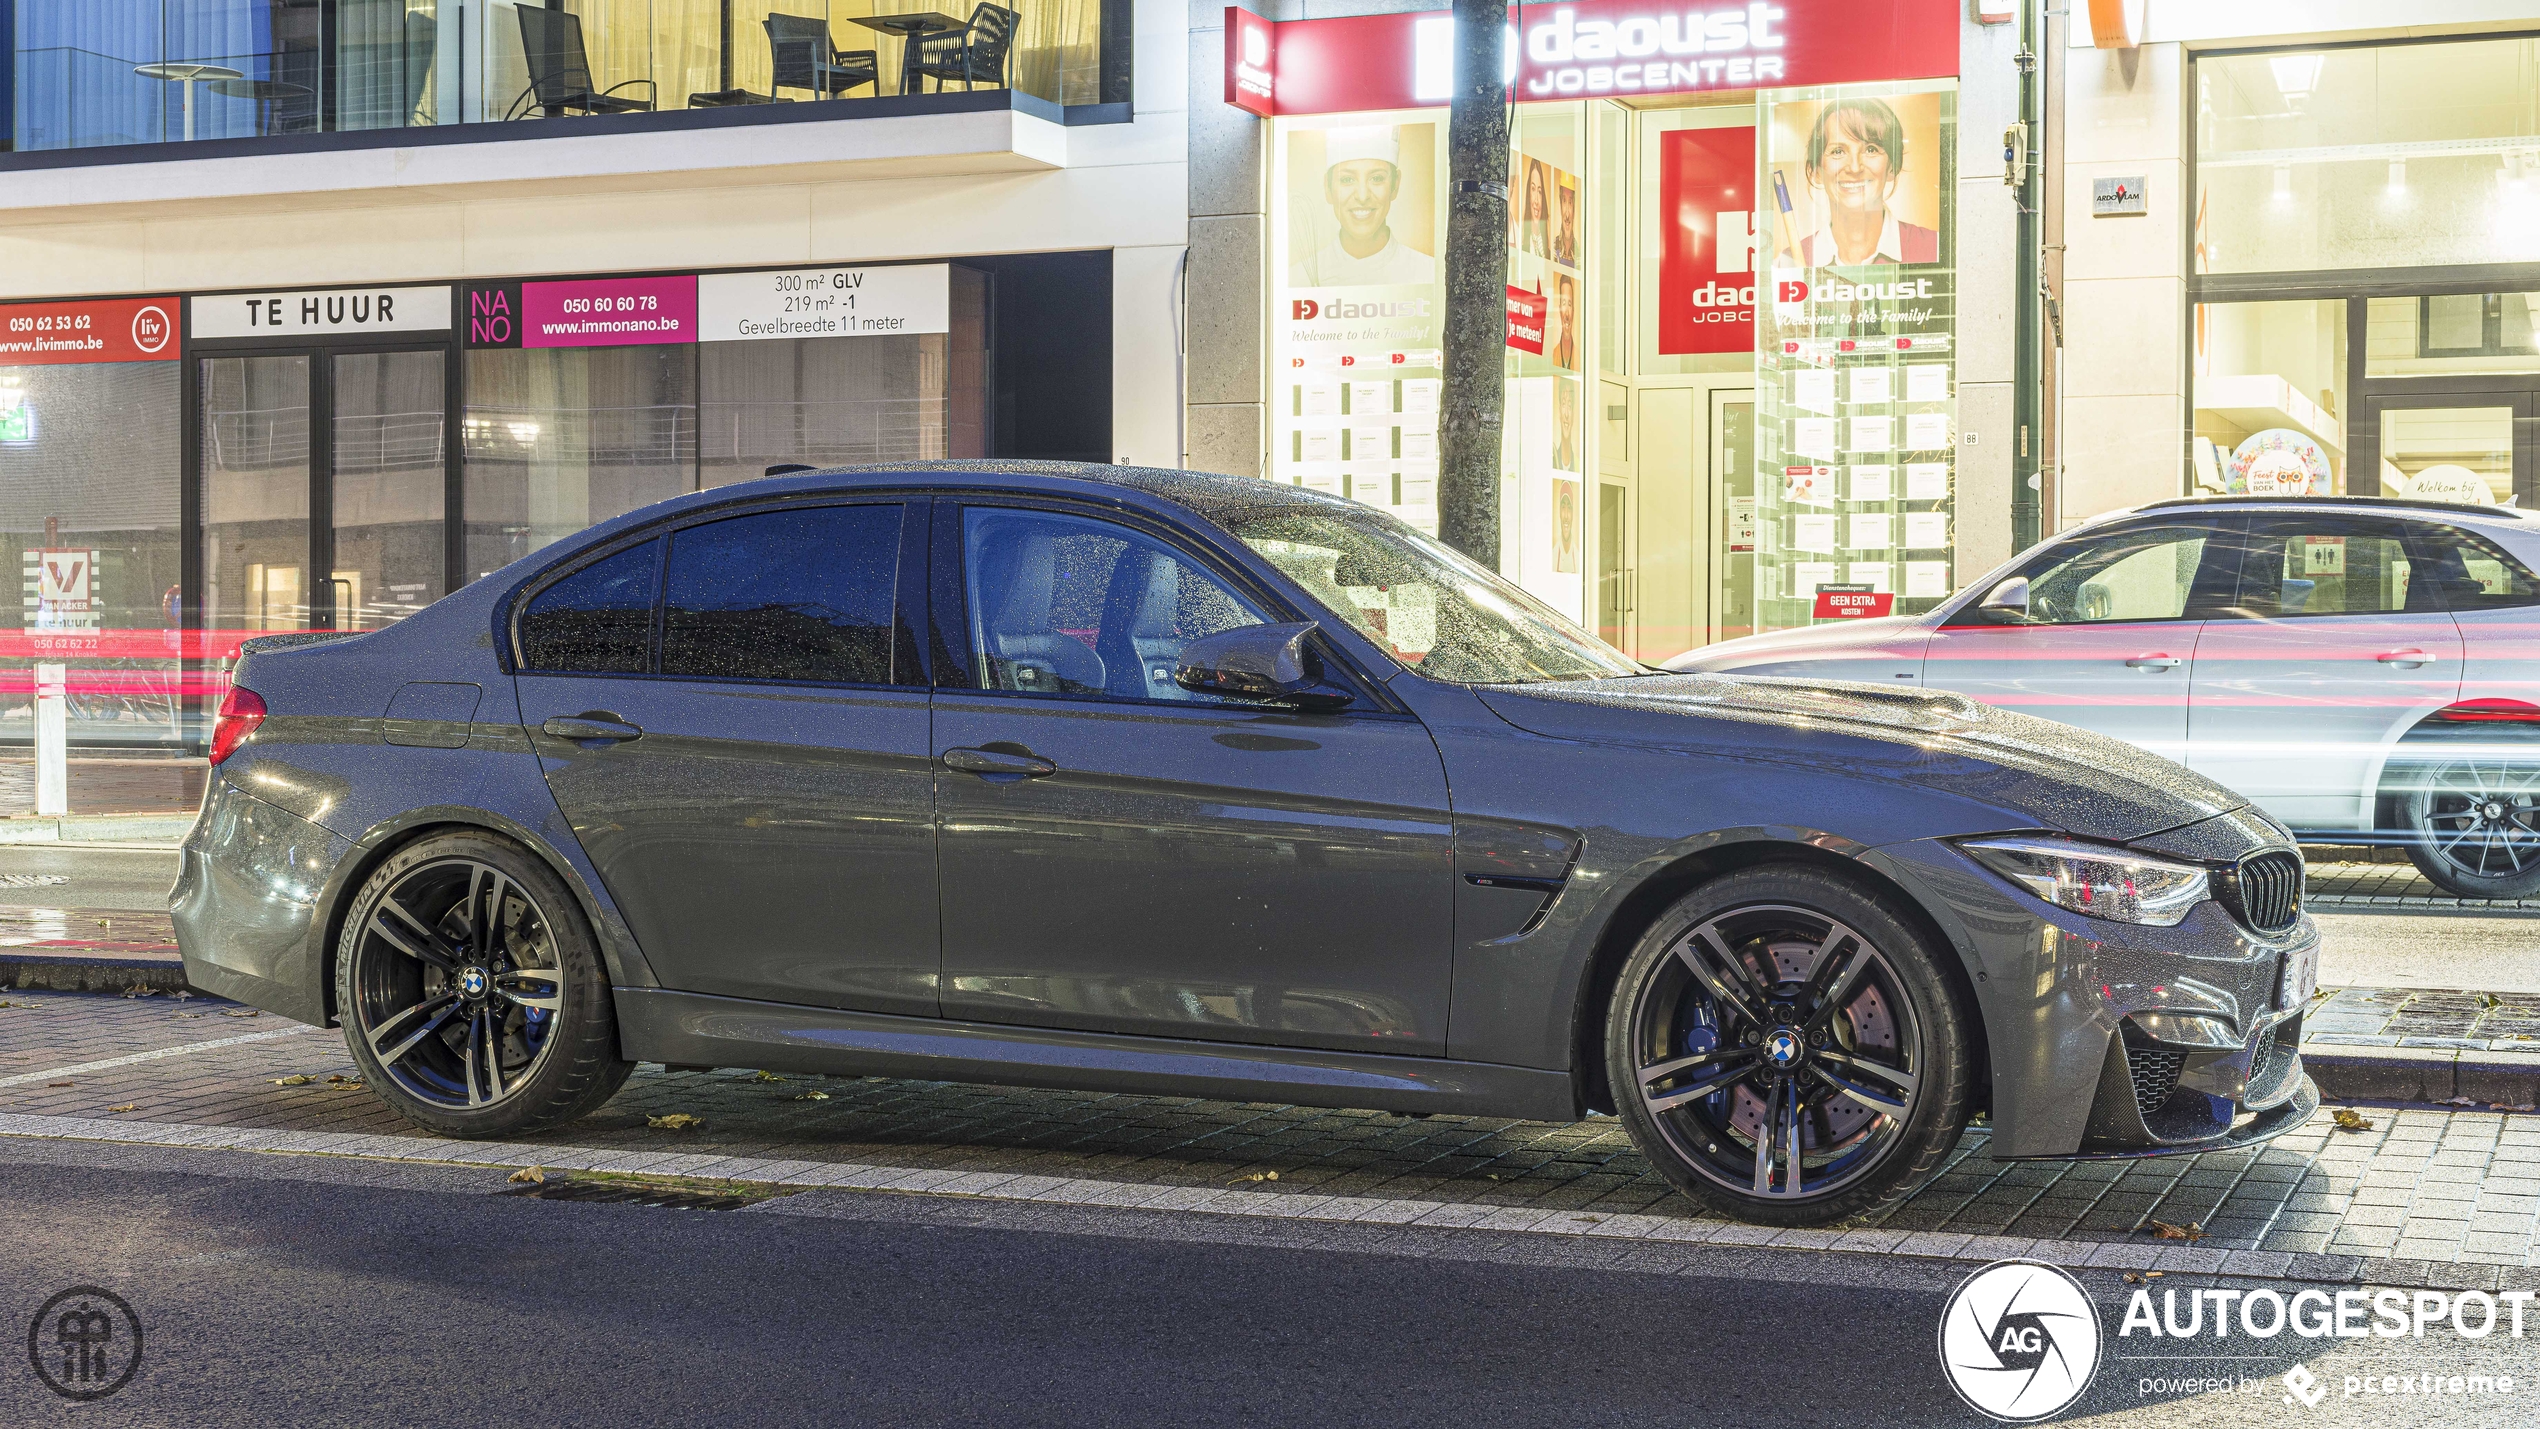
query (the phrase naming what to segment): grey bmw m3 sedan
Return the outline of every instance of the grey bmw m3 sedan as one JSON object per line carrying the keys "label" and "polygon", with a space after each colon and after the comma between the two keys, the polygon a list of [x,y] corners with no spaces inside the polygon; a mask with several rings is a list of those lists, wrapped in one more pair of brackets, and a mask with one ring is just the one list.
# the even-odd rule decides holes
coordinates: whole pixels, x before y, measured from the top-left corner
{"label": "grey bmw m3 sedan", "polygon": [[597,1108],[641,1060],[1553,1120],[1614,1113],[1675,1187],[1724,1214],[1787,1225],[1857,1216],[1927,1180],[1982,1113],[1994,1158],[2149,1155],[2244,1146],[2301,1124],[2318,1105],[2296,1050],[2318,963],[2299,853],[2284,828],[2224,788],[2130,745],[1939,692],[1649,670],[1439,543],[1369,507],[1248,478],[1073,464],[953,462],[812,473],[718,488],[646,507],[551,546],[381,631],[252,640],[216,722],[212,778],[171,901],[194,984],[344,1034],[374,1093],[416,1125],[459,1138],[531,1133]]}

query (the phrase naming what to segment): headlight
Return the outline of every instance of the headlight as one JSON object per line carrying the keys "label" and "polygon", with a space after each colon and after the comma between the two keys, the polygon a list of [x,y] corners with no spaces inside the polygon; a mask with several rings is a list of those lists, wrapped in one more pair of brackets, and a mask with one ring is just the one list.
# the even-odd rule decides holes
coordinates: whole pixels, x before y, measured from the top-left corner
{"label": "headlight", "polygon": [[1991,869],[2050,904],[2096,918],[2161,927],[2178,925],[2195,905],[2211,895],[2207,873],[2199,868],[2121,850],[2056,839],[2012,837],[1966,842],[1958,846]]}

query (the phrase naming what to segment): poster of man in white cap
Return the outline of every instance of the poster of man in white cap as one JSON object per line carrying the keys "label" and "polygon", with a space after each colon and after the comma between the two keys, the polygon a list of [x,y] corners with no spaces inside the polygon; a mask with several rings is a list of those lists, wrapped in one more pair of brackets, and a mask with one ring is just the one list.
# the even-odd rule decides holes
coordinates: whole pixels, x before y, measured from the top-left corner
{"label": "poster of man in white cap", "polygon": [[1438,280],[1432,178],[1435,168],[1433,124],[1347,126],[1294,132],[1289,165],[1291,212],[1304,216],[1307,230],[1292,236],[1289,283],[1297,287],[1430,285]]}

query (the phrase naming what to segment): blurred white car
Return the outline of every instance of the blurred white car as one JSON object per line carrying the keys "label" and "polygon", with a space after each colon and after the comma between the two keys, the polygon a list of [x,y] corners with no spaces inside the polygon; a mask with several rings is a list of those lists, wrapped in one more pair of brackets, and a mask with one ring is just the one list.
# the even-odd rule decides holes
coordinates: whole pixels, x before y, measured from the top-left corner
{"label": "blurred white car", "polygon": [[2310,841],[2403,845],[2430,879],[2459,897],[2540,897],[2540,560],[2540,517],[2519,511],[2370,498],[2204,499],[2163,502],[2098,518],[2033,548],[1922,616],[1850,620],[1729,641],[1678,655],[1667,668],[1926,685],[2095,730],[2145,746],[2236,789]]}

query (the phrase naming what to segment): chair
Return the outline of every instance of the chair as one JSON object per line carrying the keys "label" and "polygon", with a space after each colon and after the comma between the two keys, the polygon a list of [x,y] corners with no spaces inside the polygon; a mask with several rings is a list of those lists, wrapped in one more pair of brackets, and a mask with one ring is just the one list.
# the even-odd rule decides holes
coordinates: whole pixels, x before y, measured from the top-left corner
{"label": "chair", "polygon": [[506,113],[506,119],[521,117],[531,104],[552,116],[575,110],[591,114],[646,112],[657,107],[653,96],[641,99],[619,96],[615,91],[641,85],[651,92],[654,83],[648,79],[628,81],[604,90],[595,90],[578,17],[568,12],[523,4],[515,8],[522,34],[523,50],[531,82]]}
{"label": "chair", "polygon": [[961,30],[924,38],[912,73],[937,79],[939,92],[944,83],[959,79],[967,90],[980,81],[999,88],[1008,87],[1012,40],[1020,18],[1019,13],[988,2],[976,6],[970,24]]}
{"label": "chair", "polygon": [[770,13],[764,21],[770,43],[773,68],[772,91],[790,88],[811,90],[817,98],[835,97],[859,85],[874,85],[878,94],[878,54],[875,50],[839,51],[833,47],[827,20]]}

